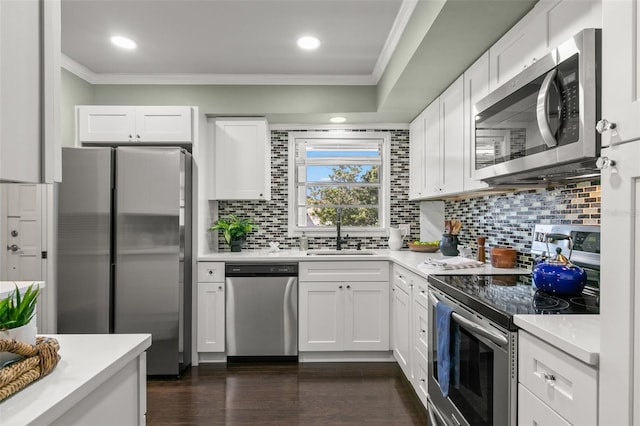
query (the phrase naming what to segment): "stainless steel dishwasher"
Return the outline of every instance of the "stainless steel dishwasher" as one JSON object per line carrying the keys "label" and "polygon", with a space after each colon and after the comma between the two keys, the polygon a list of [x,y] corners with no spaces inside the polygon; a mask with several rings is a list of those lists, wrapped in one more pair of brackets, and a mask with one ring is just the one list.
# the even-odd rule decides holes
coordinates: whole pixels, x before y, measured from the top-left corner
{"label": "stainless steel dishwasher", "polygon": [[225,268],[226,286],[226,341],[228,361],[275,360],[296,361],[298,353],[297,327],[298,311],[298,285],[297,281],[298,269],[297,263],[279,264],[261,263],[263,264],[227,264]]}

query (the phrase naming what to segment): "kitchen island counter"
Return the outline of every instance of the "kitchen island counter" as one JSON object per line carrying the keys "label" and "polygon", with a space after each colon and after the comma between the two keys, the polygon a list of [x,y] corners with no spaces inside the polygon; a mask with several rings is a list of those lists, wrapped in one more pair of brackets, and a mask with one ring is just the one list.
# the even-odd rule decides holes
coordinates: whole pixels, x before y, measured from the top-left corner
{"label": "kitchen island counter", "polygon": [[0,423],[4,426],[58,424],[62,425],[85,424],[100,425],[127,424],[144,424],[144,417],[146,413],[146,364],[145,351],[151,344],[151,334],[105,334],[103,335],[49,335],[59,341],[61,360],[51,373],[21,390],[0,403]]}

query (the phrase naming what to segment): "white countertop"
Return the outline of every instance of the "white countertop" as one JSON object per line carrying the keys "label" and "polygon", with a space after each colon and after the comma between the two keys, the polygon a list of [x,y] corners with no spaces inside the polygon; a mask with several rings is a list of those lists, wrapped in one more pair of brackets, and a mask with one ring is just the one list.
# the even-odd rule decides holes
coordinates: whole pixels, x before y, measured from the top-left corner
{"label": "white countertop", "polygon": [[0,281],[0,299],[8,297],[10,293],[14,291],[17,286],[20,291],[24,290],[32,284],[38,284],[39,288],[41,289],[45,287],[45,281]]}
{"label": "white countertop", "polygon": [[33,383],[0,403],[0,424],[4,426],[35,424],[49,424],[80,401],[91,391],[104,382],[147,349],[151,344],[151,334],[114,334],[84,335],[50,335],[59,341],[61,358],[55,369],[47,376]]}
{"label": "white countertop", "polygon": [[516,315],[513,320],[517,326],[567,353],[572,356],[592,366],[598,366],[600,349],[600,322],[599,315]]}
{"label": "white countertop", "polygon": [[350,254],[330,255],[307,255],[307,252],[298,250],[280,250],[274,253],[264,250],[244,250],[236,253],[228,252],[213,253],[199,256],[197,261],[242,262],[259,262],[326,261],[383,260],[392,261],[406,268],[419,275],[426,277],[434,274],[467,275],[512,274],[529,274],[529,270],[517,268],[513,269],[499,268],[494,268],[488,263],[479,268],[449,270],[418,268],[419,264],[429,259],[446,259],[447,257],[439,253],[423,253],[406,250],[394,251],[388,250],[363,250],[369,252],[373,251],[375,254],[360,254],[355,250],[344,250]]}

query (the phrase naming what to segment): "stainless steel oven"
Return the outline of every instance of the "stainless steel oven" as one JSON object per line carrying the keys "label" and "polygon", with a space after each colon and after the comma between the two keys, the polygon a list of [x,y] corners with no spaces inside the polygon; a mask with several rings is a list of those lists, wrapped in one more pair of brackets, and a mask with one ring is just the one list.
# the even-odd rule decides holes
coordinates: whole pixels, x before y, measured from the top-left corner
{"label": "stainless steel oven", "polygon": [[[517,331],[510,331],[476,312],[431,285],[429,292],[429,302],[430,322],[428,334],[429,350],[428,376],[429,412],[431,424],[443,426],[447,425],[500,426],[515,425],[517,417]],[[437,353],[437,324],[435,307],[437,303],[446,303],[452,310],[450,321],[452,332],[448,348],[456,353],[451,362],[450,381],[447,398],[442,395],[438,376]]]}
{"label": "stainless steel oven", "polygon": [[472,152],[474,156],[474,177],[497,184],[508,183],[559,181],[569,177],[598,173],[595,162],[600,151],[600,139],[596,129],[596,122],[600,113],[600,29],[586,29],[558,47],[497,89],[475,105],[475,135]]}

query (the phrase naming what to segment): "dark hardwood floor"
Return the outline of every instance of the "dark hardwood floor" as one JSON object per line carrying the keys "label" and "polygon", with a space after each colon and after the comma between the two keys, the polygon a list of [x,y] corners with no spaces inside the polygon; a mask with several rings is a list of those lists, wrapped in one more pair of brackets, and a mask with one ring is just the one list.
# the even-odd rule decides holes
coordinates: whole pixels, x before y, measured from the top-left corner
{"label": "dark hardwood floor", "polygon": [[398,365],[394,363],[303,363],[299,364],[202,364],[197,367],[191,367],[180,379],[152,379],[148,380],[147,425],[380,425],[427,425],[427,415],[404,378]]}

